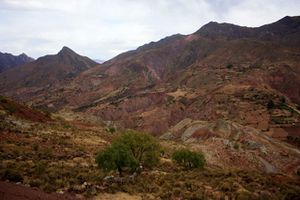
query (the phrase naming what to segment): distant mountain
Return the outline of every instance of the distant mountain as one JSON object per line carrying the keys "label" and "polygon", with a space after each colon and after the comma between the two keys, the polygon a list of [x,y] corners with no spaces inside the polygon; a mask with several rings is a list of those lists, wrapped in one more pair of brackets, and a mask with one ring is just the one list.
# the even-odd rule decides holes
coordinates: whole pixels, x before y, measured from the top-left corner
{"label": "distant mountain", "polygon": [[211,22],[207,24],[202,27],[195,33],[205,37],[212,38],[222,38],[231,40],[235,39],[250,38],[256,39],[264,41],[273,41],[283,43],[289,45],[296,46],[300,45],[300,16],[293,17],[287,16],[274,23],[254,28],[245,27],[226,23]]}
{"label": "distant mountain", "polygon": [[0,91],[10,91],[15,90],[15,94],[25,94],[22,98],[26,98],[26,96],[36,95],[44,92],[45,88],[60,87],[77,76],[80,73],[88,69],[97,65],[97,63],[87,57],[79,55],[69,48],[64,46],[58,54],[54,55],[49,55],[41,57],[34,61],[8,71],[6,71],[0,74]]}
{"label": "distant mountain", "polygon": [[100,64],[104,63],[105,61],[106,60],[97,59],[93,59],[94,61]]}
{"label": "distant mountain", "polygon": [[26,63],[34,61],[34,59],[30,57],[29,57],[25,54],[24,53],[17,56],[15,56],[9,53],[1,53],[0,51],[0,73],[9,69],[20,66],[21,65],[26,64]]}

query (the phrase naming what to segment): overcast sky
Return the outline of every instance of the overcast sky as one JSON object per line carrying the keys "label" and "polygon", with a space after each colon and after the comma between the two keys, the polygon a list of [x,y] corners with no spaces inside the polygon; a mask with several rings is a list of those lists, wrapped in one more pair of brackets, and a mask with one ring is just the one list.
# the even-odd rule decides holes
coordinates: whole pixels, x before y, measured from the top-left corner
{"label": "overcast sky", "polygon": [[176,33],[187,34],[193,33],[209,21],[226,22],[247,26],[258,26],[275,21],[287,15],[291,16],[300,15],[300,0],[0,0],[0,51],[16,54],[25,53],[35,58],[48,54],[55,54],[64,46],[68,46],[80,54],[99,59],[107,60],[125,51],[134,49],[142,45]]}

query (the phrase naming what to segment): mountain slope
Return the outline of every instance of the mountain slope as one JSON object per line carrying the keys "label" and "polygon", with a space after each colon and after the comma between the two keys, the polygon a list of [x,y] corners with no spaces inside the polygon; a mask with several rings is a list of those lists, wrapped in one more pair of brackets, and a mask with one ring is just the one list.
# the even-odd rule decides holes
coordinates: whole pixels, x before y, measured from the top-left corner
{"label": "mountain slope", "polygon": [[[232,168],[242,168],[263,171],[267,173],[272,173],[283,172],[292,175],[298,168],[300,161],[300,151],[295,147],[282,143],[267,136],[263,133],[253,128],[245,126],[241,126],[240,124],[220,119],[213,122],[201,121],[196,121],[186,118],[177,124],[166,133],[159,138],[168,141],[179,141],[184,144],[189,145],[192,149],[203,152],[206,156],[206,161],[221,168],[225,168],[229,166]],[[270,153],[268,152],[286,152],[284,153]],[[289,158],[285,157],[288,153]]]}
{"label": "mountain slope", "polygon": [[[300,103],[300,67],[300,48],[296,45],[298,40],[300,22],[299,17],[286,17],[274,23],[256,28],[249,28],[228,24],[208,23],[192,35],[175,35],[145,45],[135,50],[124,53],[110,60],[99,66],[86,70],[63,87],[57,87],[45,90],[44,96],[28,95],[27,99],[38,105],[49,106],[56,110],[67,106],[77,111],[91,113],[104,119],[129,128],[138,129],[160,135],[185,118],[190,118],[196,120],[207,120],[228,119],[243,125],[249,125],[264,131],[270,131],[275,134],[278,128],[285,126],[290,127],[299,124],[300,119],[297,107]],[[273,102],[274,108],[266,107],[269,101]]]}
{"label": "mountain slope", "polygon": [[11,55],[13,54],[5,53],[1,53],[0,51],[0,73],[7,70],[15,67],[20,66],[27,63],[34,61],[34,59],[29,57],[25,54],[24,53],[17,56]]}
{"label": "mountain slope", "polygon": [[[213,23],[213,29],[210,24],[204,26],[200,31],[190,35],[175,35],[143,46],[134,51],[127,52],[118,56],[98,67],[93,68],[84,72],[64,88],[65,104],[59,104],[60,98],[49,98],[47,104],[51,103],[59,109],[67,105],[79,111],[92,113],[106,120],[111,120],[122,126],[149,131],[154,134],[161,134],[186,117],[204,120],[215,120],[221,118],[230,119],[244,125],[250,125],[261,130],[268,130],[280,126],[292,126],[299,123],[299,115],[291,113],[297,112],[296,106],[300,103],[300,69],[298,64],[300,60],[300,49],[292,45],[292,36],[299,34],[299,17],[292,18],[288,17],[271,24],[256,28],[241,27],[234,25]],[[274,113],[266,107],[269,100],[275,101]],[[283,98],[286,105],[291,107],[292,111],[282,109],[281,102]],[[264,39],[263,35],[268,32],[274,35],[274,39]],[[215,30],[223,30],[214,36]],[[278,31],[278,27],[282,27],[283,32]],[[296,23],[289,23],[290,19]],[[283,119],[279,122],[277,118]],[[291,114],[283,114],[287,112]]]}
{"label": "mountain slope", "polygon": [[18,68],[13,69],[5,72],[0,75],[0,91],[9,95],[12,96],[24,98],[29,97],[38,93],[42,92],[45,88],[58,87],[71,80],[83,71],[88,69],[97,65],[97,63],[86,57],[79,55],[67,47],[63,47],[59,53],[55,55],[49,55],[39,58],[35,61],[24,65]]}
{"label": "mountain slope", "polygon": [[214,38],[223,38],[229,40],[245,38],[250,38],[263,41],[273,41],[296,47],[299,46],[300,40],[300,35],[299,31],[300,27],[300,16],[293,17],[287,16],[278,21],[273,23],[254,28],[244,27],[226,23],[211,22],[207,24],[202,27],[195,33],[205,37]]}

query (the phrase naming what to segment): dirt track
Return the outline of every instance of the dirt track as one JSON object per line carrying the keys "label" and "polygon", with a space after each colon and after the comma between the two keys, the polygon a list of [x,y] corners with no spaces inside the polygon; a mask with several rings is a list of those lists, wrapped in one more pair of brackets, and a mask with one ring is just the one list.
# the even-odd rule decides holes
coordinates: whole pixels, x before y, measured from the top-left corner
{"label": "dirt track", "polygon": [[33,188],[29,188],[21,185],[17,185],[12,183],[2,182],[0,182],[0,200],[71,200],[78,199],[74,196],[65,194],[62,195],[58,194],[49,194],[45,193],[40,190]]}

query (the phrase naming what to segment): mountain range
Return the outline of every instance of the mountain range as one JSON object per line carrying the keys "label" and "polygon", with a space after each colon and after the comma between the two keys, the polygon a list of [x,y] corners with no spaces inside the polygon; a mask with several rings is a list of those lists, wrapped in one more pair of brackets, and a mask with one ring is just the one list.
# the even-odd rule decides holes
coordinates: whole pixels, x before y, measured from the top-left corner
{"label": "mountain range", "polygon": [[[6,181],[16,182],[48,192],[64,193],[68,196],[55,197],[51,194],[54,199],[92,198],[99,193],[94,199],[118,199],[299,199],[300,170],[300,17],[296,17],[285,17],[276,22],[253,28],[224,23],[210,22],[192,34],[186,35],[176,34],[123,53],[101,64],[78,54],[68,47],[64,47],[55,55],[47,55],[7,70],[0,73],[0,148],[0,179],[7,182],[1,182],[0,192],[9,199],[24,197],[35,199],[34,195],[47,199],[46,195],[35,189],[14,185]],[[119,163],[124,164],[129,156],[126,152],[141,144],[140,152],[153,149],[153,145],[143,144],[148,138],[159,143],[161,147],[158,165],[152,168],[140,167],[135,173],[124,168],[123,176],[113,171],[100,170],[95,163],[95,159],[108,149],[109,153],[103,154],[109,165]],[[188,157],[204,163],[204,169],[193,169],[192,161],[184,168],[174,161],[175,152],[182,152]],[[142,132],[150,133],[157,138],[146,135],[133,142],[131,134],[138,136]],[[127,132],[124,142],[130,144],[132,148],[122,145],[117,138]]]}
{"label": "mountain range", "polygon": [[47,93],[49,88],[54,88],[61,87],[74,78],[82,72],[88,69],[97,65],[96,62],[86,57],[79,55],[69,48],[64,46],[56,55],[48,55],[41,57],[34,61],[26,64],[14,69],[6,71],[1,74],[0,82],[1,88],[5,88],[10,90],[14,96],[18,97],[19,95],[22,99],[26,100],[26,98],[37,98],[37,96],[35,95]]}
{"label": "mountain range", "polygon": [[167,37],[157,42],[151,42],[132,51],[126,52],[100,65],[85,57],[81,57],[66,46],[56,55],[42,57],[21,67],[0,74],[0,89],[1,93],[46,109],[57,110],[67,108],[77,111],[90,113],[109,121],[113,121],[120,126],[147,131],[159,136],[170,128],[186,118],[205,120],[229,119],[244,125],[249,125],[260,130],[272,130],[280,125],[289,127],[299,123],[299,115],[287,114],[283,109],[274,114],[266,106],[270,100],[277,106],[283,101],[287,103],[290,109],[296,110],[300,103],[300,70],[299,66],[300,56],[299,40],[300,36],[300,17],[285,17],[279,21],[256,28],[250,28],[224,23],[210,22],[191,35],[175,35]]}

